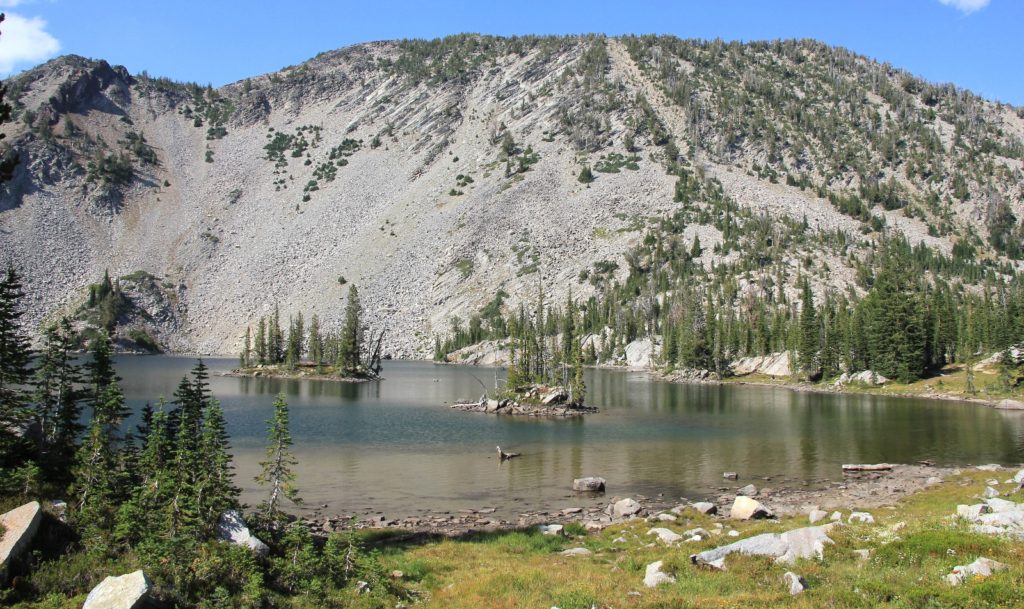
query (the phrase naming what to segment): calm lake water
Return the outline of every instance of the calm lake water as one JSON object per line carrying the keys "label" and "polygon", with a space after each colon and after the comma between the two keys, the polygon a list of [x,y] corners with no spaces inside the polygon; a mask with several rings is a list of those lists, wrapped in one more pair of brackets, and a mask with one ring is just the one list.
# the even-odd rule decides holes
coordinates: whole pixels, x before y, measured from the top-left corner
{"label": "calm lake water", "polygon": [[[447,404],[482,394],[481,382],[494,386],[495,369],[436,365],[426,362],[386,362],[383,381],[354,384],[320,381],[219,377],[237,363],[232,359],[209,359],[212,391],[224,407],[244,502],[256,505],[264,496],[253,480],[264,452],[265,428],[276,393],[284,391],[289,402],[300,493],[309,509],[325,504],[335,513],[374,512],[396,517],[432,510],[498,507],[501,513],[589,504],[573,496],[570,488],[574,477],[598,475],[608,480],[608,495],[638,495],[694,498],[717,493],[723,471],[738,471],[742,480],[771,476],[770,486],[840,478],[842,463],[911,462],[929,458],[939,464],[1018,463],[1024,460],[1024,413],[999,411],[970,404],[911,399],[805,393],[772,387],[683,385],[651,380],[645,373],[603,370],[587,370],[588,401],[602,412],[571,420],[540,420],[455,411]],[[188,357],[118,357],[118,368],[129,403],[136,411],[161,395],[171,399],[175,387],[196,361]],[[496,445],[524,456],[500,465],[496,457]]]}

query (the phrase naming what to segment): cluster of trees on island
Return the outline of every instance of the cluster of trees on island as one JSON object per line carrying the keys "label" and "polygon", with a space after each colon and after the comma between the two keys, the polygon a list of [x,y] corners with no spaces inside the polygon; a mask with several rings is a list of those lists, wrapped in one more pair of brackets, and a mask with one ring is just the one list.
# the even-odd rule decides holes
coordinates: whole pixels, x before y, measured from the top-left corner
{"label": "cluster of trees on island", "polygon": [[126,572],[140,567],[157,585],[160,599],[179,607],[255,607],[273,601],[272,597],[302,595],[316,607],[355,594],[345,586],[359,578],[376,584],[375,596],[392,599],[399,593],[383,572],[375,554],[366,552],[351,532],[315,541],[306,525],[283,512],[286,499],[298,504],[287,401],[279,394],[267,427],[267,453],[256,481],[268,489],[267,499],[246,517],[249,525],[270,547],[269,556],[260,556],[247,548],[218,540],[217,523],[223,513],[241,509],[223,409],[210,390],[208,369],[201,359],[180,382],[170,403],[160,398],[154,407],[146,404],[134,429],[126,424],[131,414],[115,369],[110,338],[102,329],[89,341],[88,358],[77,357],[78,335],[67,317],[45,331],[41,349],[34,353],[21,325],[21,282],[15,271],[9,269],[0,282],[0,512],[31,500],[66,499],[66,526],[51,522],[50,545],[40,558],[31,559],[35,573],[9,589],[0,590],[0,604],[46,599],[63,607],[62,599],[87,591],[115,568]]}
{"label": "cluster of trees on island", "polygon": [[362,324],[362,310],[357,287],[353,284],[349,289],[342,327],[335,331],[324,331],[318,315],[312,314],[307,328],[302,311],[289,317],[286,335],[282,329],[279,308],[276,304],[270,318],[259,317],[254,338],[251,327],[247,327],[242,351],[239,356],[239,367],[244,370],[267,366],[293,371],[304,361],[309,362],[319,372],[333,371],[342,376],[355,378],[379,376],[381,369],[382,349],[384,330],[375,332]]}

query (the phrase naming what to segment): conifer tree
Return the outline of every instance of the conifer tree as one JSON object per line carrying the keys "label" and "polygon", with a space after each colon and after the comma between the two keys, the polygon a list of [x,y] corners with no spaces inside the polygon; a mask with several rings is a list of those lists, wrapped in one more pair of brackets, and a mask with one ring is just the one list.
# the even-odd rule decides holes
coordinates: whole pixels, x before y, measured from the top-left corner
{"label": "conifer tree", "polygon": [[240,490],[234,486],[232,476],[233,467],[230,453],[229,438],[226,430],[223,411],[218,400],[210,398],[203,414],[203,427],[199,445],[199,496],[197,501],[200,511],[201,519],[210,529],[224,511],[237,509]]}
{"label": "conifer tree", "polygon": [[819,356],[821,341],[821,333],[812,292],[809,280],[805,278],[803,282],[800,318],[800,335],[797,360],[800,372],[808,378],[816,379],[820,371],[820,363]]}
{"label": "conifer tree", "polygon": [[244,338],[243,347],[239,359],[239,368],[247,368],[251,367],[252,347],[251,328],[247,325]]}
{"label": "conifer tree", "polygon": [[316,365],[318,370],[322,367],[324,359],[324,352],[323,337],[318,316],[314,313],[310,319],[308,343],[309,342],[308,350],[310,360]]}
{"label": "conifer tree", "polygon": [[78,436],[84,428],[79,421],[81,413],[80,371],[74,360],[73,350],[78,339],[67,317],[58,324],[50,327],[45,331],[43,348],[34,375],[34,418],[40,429],[40,442],[39,451],[44,473],[47,478],[60,484],[66,484],[76,449]]}
{"label": "conifer tree", "polygon": [[29,368],[30,354],[29,342],[21,326],[22,311],[19,302],[23,295],[21,281],[14,269],[9,267],[0,283],[0,469],[17,466],[24,456],[24,442],[15,431],[21,428],[28,418],[28,393],[25,388],[32,375]]}
{"label": "conifer tree", "polygon": [[353,283],[349,290],[344,322],[341,332],[337,365],[343,374],[357,374],[361,365],[362,344],[361,307],[357,287]]}
{"label": "conifer tree", "polygon": [[267,341],[267,352],[268,363],[275,365],[282,363],[284,352],[283,336],[280,324],[279,306],[275,304],[274,312],[270,320],[267,332],[268,336]]}
{"label": "conifer tree", "polygon": [[267,346],[266,325],[264,317],[260,317],[257,328],[255,343],[255,349],[256,363],[259,365],[265,365],[268,363],[267,352]]}
{"label": "conifer tree", "polygon": [[261,507],[267,519],[272,522],[279,521],[282,515],[280,506],[283,499],[287,499],[296,504],[302,503],[294,484],[295,476],[293,469],[297,462],[291,452],[292,440],[289,427],[289,407],[282,392],[275,398],[273,418],[267,421],[268,443],[265,460],[260,462],[261,472],[256,478],[257,483],[270,487],[270,495]]}

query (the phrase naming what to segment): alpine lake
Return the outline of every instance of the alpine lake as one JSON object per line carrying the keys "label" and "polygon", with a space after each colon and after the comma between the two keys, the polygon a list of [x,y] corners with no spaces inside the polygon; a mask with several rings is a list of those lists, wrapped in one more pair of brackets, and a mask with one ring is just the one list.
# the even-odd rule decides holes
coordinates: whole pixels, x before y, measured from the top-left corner
{"label": "alpine lake", "polygon": [[[385,361],[383,380],[359,383],[222,376],[236,365],[236,359],[209,358],[211,392],[223,404],[242,501],[255,506],[267,494],[253,481],[265,452],[266,426],[276,393],[283,392],[289,404],[301,513],[316,508],[332,514],[387,514],[389,518],[490,507],[505,515],[531,510],[555,510],[582,503],[572,491],[573,478],[594,475],[607,479],[607,497],[638,495],[694,499],[719,493],[723,471],[737,471],[744,480],[770,486],[821,485],[841,478],[842,463],[913,463],[927,459],[938,465],[1024,462],[1024,412],[1000,411],[975,404],[921,399],[805,392],[767,386],[676,384],[657,380],[647,373],[604,369],[586,370],[587,401],[601,412],[568,419],[520,417],[461,411],[448,408],[452,402],[476,398],[502,380],[504,370],[408,361]],[[170,401],[181,378],[195,365],[195,359],[175,356],[119,356],[116,364],[128,402],[135,414],[161,396]],[[495,447],[521,453],[521,457],[501,463]]]}

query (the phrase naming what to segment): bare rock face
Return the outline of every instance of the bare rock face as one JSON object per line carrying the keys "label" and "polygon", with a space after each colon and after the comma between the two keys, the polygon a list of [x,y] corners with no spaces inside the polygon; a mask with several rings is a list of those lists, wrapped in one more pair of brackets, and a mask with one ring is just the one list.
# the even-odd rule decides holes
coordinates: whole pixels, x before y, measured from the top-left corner
{"label": "bare rock face", "polygon": [[761,518],[770,518],[774,517],[774,513],[768,508],[754,499],[744,496],[737,496],[730,511],[730,518],[738,520],[745,520]]}
{"label": "bare rock face", "polygon": [[39,502],[33,501],[0,516],[0,524],[4,528],[3,536],[0,540],[0,581],[5,581],[12,561],[20,559],[29,548],[42,520],[42,508]]}
{"label": "bare rock face", "polygon": [[84,604],[82,609],[136,609],[144,605],[151,586],[150,582],[141,569],[118,577],[110,576],[106,578],[90,592]]}
{"label": "bare rock face", "polygon": [[605,490],[606,480],[600,477],[585,477],[578,479],[574,479],[573,486],[573,490],[579,492],[601,492]]}

